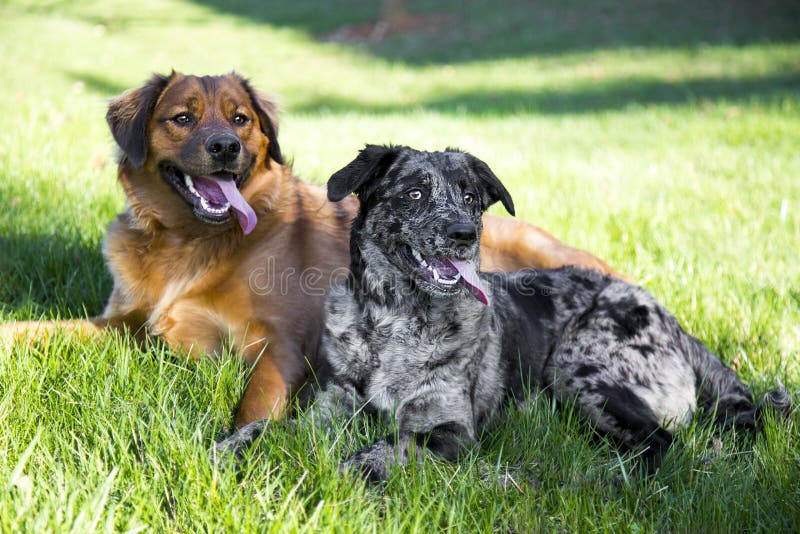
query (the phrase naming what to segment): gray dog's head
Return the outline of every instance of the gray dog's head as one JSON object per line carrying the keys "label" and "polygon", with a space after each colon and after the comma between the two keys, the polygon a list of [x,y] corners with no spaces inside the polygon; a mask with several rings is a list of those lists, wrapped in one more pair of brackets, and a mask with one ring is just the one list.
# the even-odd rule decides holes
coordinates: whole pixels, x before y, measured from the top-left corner
{"label": "gray dog's head", "polygon": [[395,280],[371,280],[373,287],[408,284],[435,296],[452,295],[469,292],[485,302],[475,272],[479,266],[479,241],[482,228],[482,212],[497,201],[501,201],[509,213],[514,214],[513,202],[508,192],[486,164],[472,155],[453,149],[442,152],[424,152],[405,147],[367,145],[352,162],[332,176],[328,183],[328,199],[338,201],[354,191],[360,200],[360,213],[353,225],[351,244],[351,268],[356,277],[365,275],[365,266],[374,275]]}

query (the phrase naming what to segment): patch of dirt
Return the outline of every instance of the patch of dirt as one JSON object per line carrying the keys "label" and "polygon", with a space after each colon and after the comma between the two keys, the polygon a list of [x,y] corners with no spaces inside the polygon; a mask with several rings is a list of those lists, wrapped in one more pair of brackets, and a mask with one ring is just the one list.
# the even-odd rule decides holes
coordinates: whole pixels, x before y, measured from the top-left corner
{"label": "patch of dirt", "polygon": [[379,43],[392,36],[403,34],[423,33],[433,34],[453,24],[457,18],[454,14],[444,13],[434,13],[422,15],[406,15],[389,23],[382,21],[367,22],[353,25],[342,26],[331,32],[320,37],[320,41],[327,42],[350,44],[371,43]]}

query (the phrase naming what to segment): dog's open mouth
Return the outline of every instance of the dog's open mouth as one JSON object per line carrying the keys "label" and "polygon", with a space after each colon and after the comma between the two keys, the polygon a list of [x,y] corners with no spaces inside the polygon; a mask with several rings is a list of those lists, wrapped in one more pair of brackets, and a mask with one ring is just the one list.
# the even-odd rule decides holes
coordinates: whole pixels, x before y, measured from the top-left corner
{"label": "dog's open mouth", "polygon": [[464,288],[477,299],[485,305],[489,306],[489,299],[484,287],[483,283],[471,263],[467,261],[454,258],[439,256],[424,256],[418,251],[409,247],[407,256],[407,260],[415,267],[415,272],[423,282],[443,293],[454,293]]}
{"label": "dog's open mouth", "polygon": [[194,215],[204,222],[211,224],[222,224],[231,218],[233,211],[245,235],[250,233],[256,225],[257,218],[253,208],[249,205],[241,194],[239,188],[244,181],[244,176],[226,172],[219,172],[204,176],[191,176],[170,163],[162,163],[160,167],[163,178],[192,206]]}

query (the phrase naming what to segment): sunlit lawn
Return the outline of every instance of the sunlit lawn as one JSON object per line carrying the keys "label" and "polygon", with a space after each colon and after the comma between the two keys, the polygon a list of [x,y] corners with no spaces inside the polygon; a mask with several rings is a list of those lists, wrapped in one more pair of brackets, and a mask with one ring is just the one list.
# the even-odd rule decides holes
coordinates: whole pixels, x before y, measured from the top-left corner
{"label": "sunlit lawn", "polygon": [[[99,249],[106,225],[125,205],[114,175],[113,144],[104,121],[105,99],[145,80],[151,72],[223,73],[235,69],[282,99],[281,145],[301,177],[320,183],[351,159],[365,142],[406,144],[430,150],[459,145],[487,161],[513,192],[518,216],[600,256],[647,287],[760,394],[780,376],[793,391],[800,391],[800,149],[800,8],[774,1],[755,8],[746,2],[510,2],[502,8],[488,2],[408,2],[412,13],[451,13],[437,32],[399,35],[375,44],[335,44],[316,40],[341,25],[365,22],[377,14],[376,2],[193,2],[175,0],[62,2],[5,1],[0,12],[0,320],[79,316],[100,313],[111,287]],[[141,349],[122,335],[87,344],[64,338],[0,355],[0,526],[5,531],[129,530],[168,531],[340,530],[349,531],[732,530],[794,531],[800,523],[800,418],[791,425],[769,423],[760,436],[724,434],[722,455],[707,463],[710,428],[689,429],[658,475],[649,480],[626,478],[632,460],[593,435],[569,413],[554,411],[545,397],[486,437],[480,449],[456,464],[430,462],[398,472],[385,487],[371,487],[337,473],[337,461],[381,431],[363,420],[331,437],[318,435],[310,428],[274,433],[255,449],[241,474],[216,472],[207,461],[206,448],[227,429],[247,371],[233,356],[195,364],[162,347]]]}

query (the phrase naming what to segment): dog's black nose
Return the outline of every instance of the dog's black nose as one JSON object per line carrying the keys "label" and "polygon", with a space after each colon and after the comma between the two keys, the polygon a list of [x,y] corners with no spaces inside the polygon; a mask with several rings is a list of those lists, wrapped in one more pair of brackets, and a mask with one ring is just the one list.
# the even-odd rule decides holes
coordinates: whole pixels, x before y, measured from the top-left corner
{"label": "dog's black nose", "polygon": [[232,161],[238,156],[241,149],[241,145],[239,140],[236,136],[229,134],[217,134],[209,137],[206,143],[206,149],[213,159],[223,163]]}
{"label": "dog's black nose", "polygon": [[471,223],[454,223],[447,226],[446,231],[447,237],[453,240],[460,245],[471,245],[477,240],[477,229],[475,225]]}

